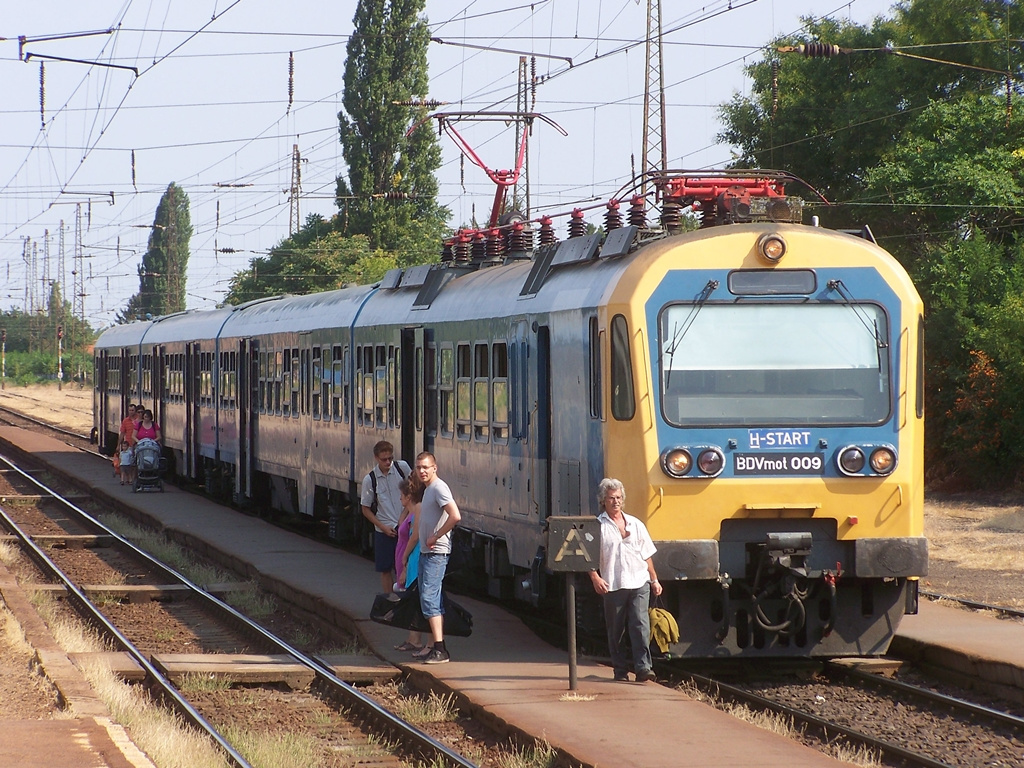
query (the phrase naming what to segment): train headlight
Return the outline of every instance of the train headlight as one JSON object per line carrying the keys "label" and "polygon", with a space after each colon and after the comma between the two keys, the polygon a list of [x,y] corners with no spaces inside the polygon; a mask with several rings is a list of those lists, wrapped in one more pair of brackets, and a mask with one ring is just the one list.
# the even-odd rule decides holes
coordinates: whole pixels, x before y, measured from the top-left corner
{"label": "train headlight", "polygon": [[860,473],[863,469],[865,465],[865,454],[861,449],[855,446],[849,446],[840,452],[838,458],[838,465],[841,472],[848,475],[852,475]]}
{"label": "train headlight", "polygon": [[870,456],[870,464],[872,469],[877,473],[881,475],[886,475],[892,472],[895,467],[896,461],[896,457],[894,452],[891,448],[883,446],[875,449]]}
{"label": "train headlight", "polygon": [[684,449],[680,448],[668,449],[662,454],[661,461],[663,471],[671,477],[680,478],[685,476],[690,471],[693,462],[690,453]]}
{"label": "train headlight", "polygon": [[721,451],[716,448],[709,448],[702,451],[699,455],[697,461],[697,465],[701,472],[707,475],[716,476],[721,472],[724,466],[724,457]]}
{"label": "train headlight", "polygon": [[781,235],[774,233],[766,233],[759,238],[757,242],[757,251],[760,256],[771,263],[778,263],[783,257],[787,250],[787,244]]}

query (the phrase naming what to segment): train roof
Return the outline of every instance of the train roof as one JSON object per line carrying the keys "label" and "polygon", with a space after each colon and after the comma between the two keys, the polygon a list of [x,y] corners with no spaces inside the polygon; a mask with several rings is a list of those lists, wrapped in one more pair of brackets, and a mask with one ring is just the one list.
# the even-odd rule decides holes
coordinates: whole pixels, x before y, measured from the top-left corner
{"label": "train roof", "polygon": [[279,297],[273,300],[255,301],[237,308],[235,313],[226,322],[220,335],[226,337],[284,333],[299,333],[325,328],[347,327],[352,324],[365,298],[374,290],[375,286],[365,285],[299,296]]}
{"label": "train roof", "polygon": [[138,320],[130,323],[115,325],[103,331],[97,339],[94,345],[94,350],[138,346],[148,330],[154,323],[150,320]]}

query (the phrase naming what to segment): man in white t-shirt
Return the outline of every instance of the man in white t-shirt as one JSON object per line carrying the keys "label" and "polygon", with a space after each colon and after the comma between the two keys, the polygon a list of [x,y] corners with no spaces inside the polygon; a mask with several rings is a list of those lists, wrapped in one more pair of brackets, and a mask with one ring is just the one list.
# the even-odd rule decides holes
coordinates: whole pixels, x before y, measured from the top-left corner
{"label": "man in white t-shirt", "polygon": [[421,610],[429,625],[434,645],[428,644],[420,651],[413,654],[413,658],[428,664],[446,663],[450,660],[443,636],[444,611],[442,597],[442,585],[451,549],[451,532],[461,519],[461,514],[448,485],[437,476],[437,468],[434,456],[427,451],[417,455],[415,467],[419,479],[425,488],[420,508],[418,533],[420,544],[419,572],[418,576]]}

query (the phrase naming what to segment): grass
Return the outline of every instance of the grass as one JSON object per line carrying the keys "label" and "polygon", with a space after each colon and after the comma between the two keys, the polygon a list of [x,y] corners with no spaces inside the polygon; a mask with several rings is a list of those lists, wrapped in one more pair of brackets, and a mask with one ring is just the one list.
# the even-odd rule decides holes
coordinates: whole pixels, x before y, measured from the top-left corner
{"label": "grass", "polygon": [[554,768],[558,763],[559,758],[557,751],[546,741],[535,741],[533,745],[520,748],[513,746],[500,752],[496,759],[499,768]]}
{"label": "grass", "polygon": [[454,694],[440,695],[432,692],[427,696],[409,696],[395,700],[395,712],[400,717],[414,724],[453,722],[458,718],[458,711],[454,703]]}

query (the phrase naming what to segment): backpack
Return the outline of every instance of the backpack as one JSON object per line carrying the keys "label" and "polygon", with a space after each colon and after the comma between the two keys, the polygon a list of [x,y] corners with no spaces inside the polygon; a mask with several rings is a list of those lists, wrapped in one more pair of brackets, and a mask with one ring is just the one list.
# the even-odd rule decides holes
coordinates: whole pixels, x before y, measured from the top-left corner
{"label": "backpack", "polygon": [[[372,489],[374,496],[374,500],[370,507],[371,510],[375,516],[378,510],[377,493],[377,480],[374,469],[368,473],[371,483]],[[405,480],[405,475],[402,470],[399,462],[396,460],[393,464],[401,479]]]}

